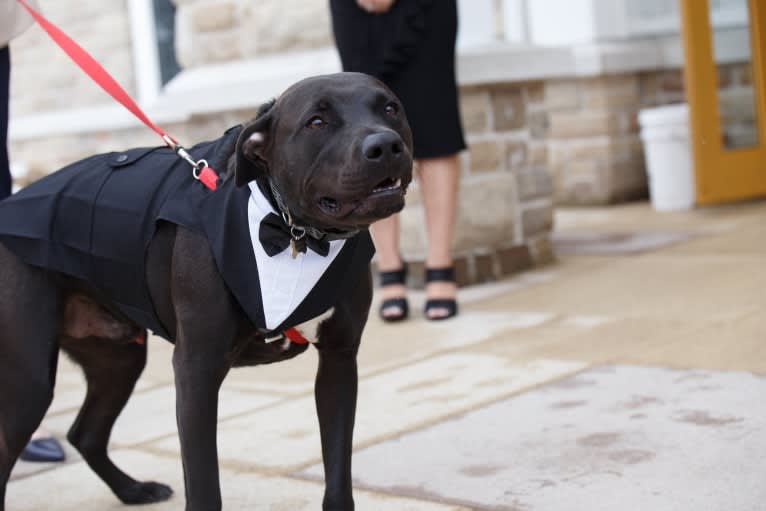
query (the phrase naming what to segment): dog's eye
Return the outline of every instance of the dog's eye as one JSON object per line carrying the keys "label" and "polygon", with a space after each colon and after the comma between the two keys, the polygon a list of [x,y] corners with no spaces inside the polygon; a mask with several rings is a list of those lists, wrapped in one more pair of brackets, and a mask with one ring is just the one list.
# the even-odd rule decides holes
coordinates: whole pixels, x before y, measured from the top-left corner
{"label": "dog's eye", "polygon": [[397,115],[399,111],[399,107],[397,103],[393,102],[390,102],[386,104],[385,109],[386,114],[393,116]]}
{"label": "dog's eye", "polygon": [[325,120],[318,116],[314,116],[306,123],[306,127],[312,129],[316,129],[325,127],[327,124]]}

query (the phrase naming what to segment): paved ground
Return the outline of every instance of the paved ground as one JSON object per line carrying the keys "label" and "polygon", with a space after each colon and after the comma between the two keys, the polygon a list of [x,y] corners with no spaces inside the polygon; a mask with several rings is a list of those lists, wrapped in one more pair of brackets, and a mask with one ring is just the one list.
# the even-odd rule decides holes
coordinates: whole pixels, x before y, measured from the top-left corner
{"label": "paved ground", "polygon": [[[354,462],[357,510],[410,511],[506,510],[511,511],[650,510],[761,511],[766,509],[766,255],[766,202],[659,215],[644,204],[604,209],[564,210],[556,215],[560,263],[503,282],[462,291],[463,314],[457,319],[434,325],[418,317],[399,326],[370,323],[360,357],[361,379]],[[278,366],[239,370],[230,376],[222,393],[219,442],[225,509],[296,511],[320,509],[322,473],[312,391],[316,357],[311,354]],[[114,457],[135,476],[164,481],[183,493],[175,424],[169,344],[152,341],[149,367],[113,434]],[[68,462],[58,465],[18,463],[9,488],[8,511],[55,510],[106,510],[123,508],[70,449]],[[60,436],[66,431],[83,396],[80,375],[63,360],[56,395],[45,424]],[[171,501],[142,509],[159,511],[183,509],[182,499],[176,495]],[[423,297],[414,296],[415,311]]]}

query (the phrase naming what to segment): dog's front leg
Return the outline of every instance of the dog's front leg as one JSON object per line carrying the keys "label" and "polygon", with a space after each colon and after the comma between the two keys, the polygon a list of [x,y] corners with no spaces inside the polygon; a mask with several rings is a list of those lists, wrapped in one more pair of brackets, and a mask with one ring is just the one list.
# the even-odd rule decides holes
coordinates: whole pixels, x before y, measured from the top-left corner
{"label": "dog's front leg", "polygon": [[352,294],[342,298],[335,308],[333,315],[319,326],[318,337],[319,364],[315,386],[315,396],[319,422],[325,475],[325,492],[322,511],[353,511],[351,460],[353,435],[356,407],[358,378],[356,357],[363,329],[367,319],[372,295],[372,281],[368,278],[355,288]]}
{"label": "dog's front leg", "polygon": [[354,509],[351,479],[351,456],[357,392],[357,370],[355,353],[327,352],[320,349],[319,367],[316,380],[315,395],[320,428],[326,486],[323,507],[323,511],[349,511]]}
{"label": "dog's front leg", "polygon": [[221,509],[221,501],[216,440],[218,391],[230,367],[230,357],[237,333],[238,317],[225,285],[217,272],[213,258],[204,239],[192,232],[179,229],[173,249],[173,269],[171,292],[176,322],[176,333],[173,365],[175,374],[177,419],[184,473],[187,511],[215,511]]}
{"label": "dog's front leg", "polygon": [[179,338],[173,357],[173,363],[175,374],[177,423],[181,446],[185,485],[186,511],[213,511],[221,509],[221,502],[216,438],[217,434],[217,421],[218,393],[227,369],[223,359],[216,360],[216,354],[210,355],[190,353],[184,346],[190,340]]}

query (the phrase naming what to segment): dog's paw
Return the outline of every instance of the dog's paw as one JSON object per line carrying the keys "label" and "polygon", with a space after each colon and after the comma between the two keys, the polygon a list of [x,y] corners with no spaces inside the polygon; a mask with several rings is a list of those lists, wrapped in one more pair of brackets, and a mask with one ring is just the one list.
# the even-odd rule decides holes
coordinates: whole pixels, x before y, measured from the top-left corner
{"label": "dog's paw", "polygon": [[117,496],[124,504],[146,504],[164,501],[169,499],[173,495],[173,490],[168,486],[160,483],[152,482],[137,482],[117,492]]}

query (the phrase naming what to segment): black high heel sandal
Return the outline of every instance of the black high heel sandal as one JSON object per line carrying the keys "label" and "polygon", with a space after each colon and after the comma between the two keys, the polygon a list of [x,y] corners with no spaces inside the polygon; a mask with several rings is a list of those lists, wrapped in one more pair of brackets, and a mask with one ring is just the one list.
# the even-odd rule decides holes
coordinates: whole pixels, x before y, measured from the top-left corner
{"label": "black high heel sandal", "polygon": [[[424,310],[424,314],[427,320],[438,321],[448,319],[457,315],[458,311],[458,306],[455,298],[443,298],[439,299],[428,299],[425,304]],[[445,268],[426,268],[425,281],[427,285],[430,282],[456,282],[454,267],[447,267]],[[445,309],[448,313],[443,316],[431,316],[430,312],[435,309]]]}
{"label": "black high heel sandal", "polygon": [[[382,320],[386,322],[397,322],[406,319],[409,315],[409,307],[407,299],[404,297],[399,298],[390,298],[383,301],[380,306],[379,313]],[[406,285],[407,266],[404,262],[402,269],[398,270],[379,272],[381,287],[391,285]],[[388,315],[384,315],[384,309],[397,307],[402,311],[400,314]]]}

